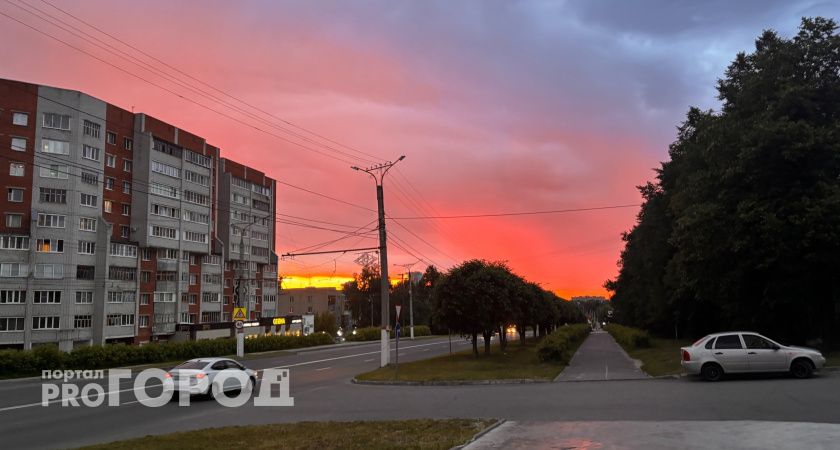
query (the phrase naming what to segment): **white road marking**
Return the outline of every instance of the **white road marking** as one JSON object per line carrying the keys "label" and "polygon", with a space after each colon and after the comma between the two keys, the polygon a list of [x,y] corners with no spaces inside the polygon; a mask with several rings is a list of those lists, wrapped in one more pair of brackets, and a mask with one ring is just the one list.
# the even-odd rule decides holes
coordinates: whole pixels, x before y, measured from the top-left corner
{"label": "white road marking", "polygon": [[362,362],[371,362],[375,360],[374,358],[369,358],[371,359],[367,359]]}
{"label": "white road marking", "polygon": [[314,369],[317,371],[321,371],[331,369],[331,367],[326,367],[322,368]]}

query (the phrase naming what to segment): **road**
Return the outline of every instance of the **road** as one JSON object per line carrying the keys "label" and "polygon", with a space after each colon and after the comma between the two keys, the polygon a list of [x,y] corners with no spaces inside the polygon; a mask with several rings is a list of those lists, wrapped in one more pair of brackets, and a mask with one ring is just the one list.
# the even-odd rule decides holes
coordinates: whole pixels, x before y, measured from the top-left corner
{"label": "road", "polygon": [[607,332],[599,330],[591,333],[572,358],[569,365],[560,375],[559,381],[580,381],[646,379],[647,375],[639,369],[633,361]]}
{"label": "road", "polygon": [[[256,407],[249,403],[239,408],[226,408],[213,401],[196,401],[184,408],[173,402],[159,408],[150,408],[137,403],[131,391],[123,393],[121,406],[80,407],[40,406],[40,380],[7,381],[0,383],[0,430],[5,448],[64,448],[155,434],[228,425],[259,424],[308,420],[379,420],[415,418],[490,417],[521,421],[567,420],[572,421],[647,421],[748,420],[840,423],[840,373],[825,373],[807,381],[784,378],[738,379],[717,383],[707,383],[691,379],[656,379],[513,385],[455,386],[428,386],[416,387],[356,385],[349,382],[353,375],[375,368],[378,364],[378,342],[359,346],[322,350],[250,360],[247,364],[253,368],[290,367],[292,407]],[[421,359],[448,352],[447,339],[434,338],[414,341],[401,341],[401,361]],[[465,341],[452,338],[455,350],[469,348]],[[283,439],[268,435],[265,439]]]}

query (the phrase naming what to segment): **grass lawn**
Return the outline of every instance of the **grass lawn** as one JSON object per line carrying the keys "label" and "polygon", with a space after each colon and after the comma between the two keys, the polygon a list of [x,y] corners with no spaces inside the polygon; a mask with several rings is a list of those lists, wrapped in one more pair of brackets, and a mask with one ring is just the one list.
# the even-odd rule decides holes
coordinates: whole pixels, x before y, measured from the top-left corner
{"label": "grass lawn", "polygon": [[216,448],[222,445],[226,448],[269,449],[307,449],[320,450],[326,448],[359,449],[395,449],[399,448],[422,449],[448,449],[465,443],[473,436],[496,421],[489,419],[460,419],[438,420],[418,420],[388,421],[322,422],[305,422],[286,424],[224,427],[146,437],[87,447],[85,449],[199,449]]}
{"label": "grass lawn", "polygon": [[[556,377],[565,366],[561,363],[551,362],[543,363],[538,360],[536,352],[536,343],[530,341],[523,345],[517,341],[509,342],[506,353],[501,353],[498,345],[492,345],[490,356],[483,356],[483,346],[479,348],[480,354],[478,358],[473,357],[471,349],[452,354],[414,362],[399,364],[399,381],[431,381],[525,379],[550,380]],[[394,380],[395,371],[392,366],[357,375],[356,379],[370,381]]]}
{"label": "grass lawn", "polygon": [[643,364],[641,369],[651,376],[658,376],[680,374],[682,369],[680,364],[681,358],[680,348],[686,346],[690,346],[694,341],[684,340],[676,341],[672,339],[665,339],[651,338],[651,347],[647,348],[629,349],[625,348],[630,357],[642,361]]}

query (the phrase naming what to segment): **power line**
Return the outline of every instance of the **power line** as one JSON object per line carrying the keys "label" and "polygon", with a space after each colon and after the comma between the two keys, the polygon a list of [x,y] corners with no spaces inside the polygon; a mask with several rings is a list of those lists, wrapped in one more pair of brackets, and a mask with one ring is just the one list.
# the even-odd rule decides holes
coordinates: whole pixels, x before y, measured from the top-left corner
{"label": "power line", "polygon": [[553,210],[517,212],[499,213],[492,213],[465,215],[427,216],[401,217],[390,217],[394,220],[409,220],[432,219],[453,219],[476,218],[495,217],[516,216],[537,215],[556,214],[591,211],[616,209],[638,207],[642,205],[636,204],[627,204],[623,205],[615,205],[596,207],[581,208]]}

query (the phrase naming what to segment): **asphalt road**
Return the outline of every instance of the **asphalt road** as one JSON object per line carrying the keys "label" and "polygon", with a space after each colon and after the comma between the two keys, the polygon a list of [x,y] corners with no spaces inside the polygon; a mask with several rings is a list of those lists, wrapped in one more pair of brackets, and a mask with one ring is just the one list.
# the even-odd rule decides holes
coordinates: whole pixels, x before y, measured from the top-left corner
{"label": "asphalt road", "polygon": [[[375,368],[378,364],[378,342],[359,346],[324,350],[252,360],[248,365],[254,368],[290,367],[293,407],[255,407],[251,402],[240,408],[227,408],[211,400],[195,401],[183,408],[174,402],[159,408],[149,408],[138,403],[127,384],[119,406],[82,407],[40,406],[40,380],[6,381],[0,383],[0,430],[4,448],[64,448],[155,434],[219,426],[317,420],[379,420],[415,418],[490,417],[521,421],[619,421],[623,420],[646,421],[748,420],[840,423],[840,373],[824,373],[810,380],[798,380],[781,377],[743,378],[716,383],[708,383],[692,379],[658,379],[507,385],[416,387],[356,385],[349,382],[353,375]],[[447,339],[401,341],[401,362],[424,358],[448,352]],[[461,339],[453,339],[455,349],[466,349],[469,345]],[[281,444],[282,436],[265,436]]]}
{"label": "asphalt road", "polygon": [[559,381],[581,381],[644,379],[649,377],[637,367],[634,362],[616,342],[609,333],[599,330],[591,333],[580,347],[571,360],[569,366],[560,374]]}

